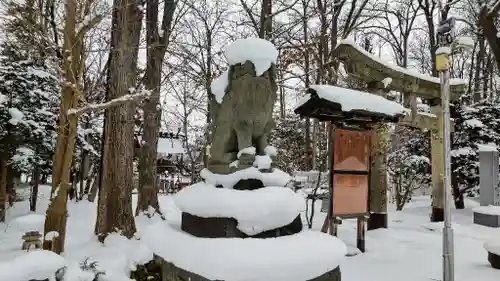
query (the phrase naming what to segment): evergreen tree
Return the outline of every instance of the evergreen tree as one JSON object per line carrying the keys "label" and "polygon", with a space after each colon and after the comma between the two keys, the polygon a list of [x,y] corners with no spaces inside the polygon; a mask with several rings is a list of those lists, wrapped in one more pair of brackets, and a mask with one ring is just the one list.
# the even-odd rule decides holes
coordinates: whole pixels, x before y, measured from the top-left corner
{"label": "evergreen tree", "polygon": [[46,68],[37,65],[29,61],[12,62],[4,61],[0,66],[0,93],[5,97],[5,101],[0,107],[0,149],[4,160],[11,159],[12,164],[21,172],[30,173],[34,163],[44,166],[50,166],[54,144],[57,106],[59,101],[59,83],[57,77],[49,72]]}
{"label": "evergreen tree", "polygon": [[458,108],[453,116],[455,123],[455,131],[453,134],[452,159],[452,175],[458,187],[459,191],[463,194],[475,195],[478,191],[479,179],[479,167],[478,150],[481,145],[495,145],[500,148],[500,104],[493,102],[483,102],[472,107],[463,106]]}

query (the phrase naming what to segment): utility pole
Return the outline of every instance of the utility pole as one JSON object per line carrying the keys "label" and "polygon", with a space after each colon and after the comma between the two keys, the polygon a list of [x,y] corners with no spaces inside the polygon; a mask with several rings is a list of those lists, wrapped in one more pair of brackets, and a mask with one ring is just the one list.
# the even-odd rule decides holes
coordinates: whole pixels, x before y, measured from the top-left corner
{"label": "utility pole", "polygon": [[[441,88],[441,99],[443,127],[443,141],[444,173],[443,177],[444,199],[444,217],[443,240],[443,281],[454,281],[454,238],[453,229],[451,223],[451,207],[450,203],[451,195],[451,159],[450,152],[451,148],[450,131],[450,81],[450,56],[452,52],[451,47],[454,40],[454,32],[455,18],[446,18],[445,13],[439,13],[442,15],[440,24],[438,28],[437,40],[439,48],[436,52],[436,68],[439,73]],[[441,4],[440,10],[444,8]]]}

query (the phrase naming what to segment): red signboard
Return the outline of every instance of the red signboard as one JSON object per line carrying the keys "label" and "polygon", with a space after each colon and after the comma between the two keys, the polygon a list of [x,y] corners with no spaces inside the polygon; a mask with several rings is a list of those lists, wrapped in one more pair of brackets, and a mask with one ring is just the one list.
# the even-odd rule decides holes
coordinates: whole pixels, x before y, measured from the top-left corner
{"label": "red signboard", "polygon": [[368,212],[368,175],[362,175],[336,174],[334,178],[333,214],[335,216],[345,216],[358,214],[363,214]]}
{"label": "red signboard", "polygon": [[370,145],[371,132],[352,130],[336,129],[333,148],[333,168],[332,172],[333,192],[333,216],[351,216],[364,214],[368,212],[368,183],[370,164]]}
{"label": "red signboard", "polygon": [[370,142],[370,132],[355,131],[340,129],[336,129],[335,132],[334,146],[333,169],[336,170],[361,171],[369,171]]}

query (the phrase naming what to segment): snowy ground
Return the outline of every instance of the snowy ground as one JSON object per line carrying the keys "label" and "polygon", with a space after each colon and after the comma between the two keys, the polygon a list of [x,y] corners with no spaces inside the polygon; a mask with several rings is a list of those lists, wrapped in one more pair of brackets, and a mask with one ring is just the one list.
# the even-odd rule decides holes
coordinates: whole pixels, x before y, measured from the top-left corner
{"label": "snowy ground", "polygon": [[[367,231],[366,253],[346,258],[341,265],[344,281],[408,281],[441,280],[441,239],[442,224],[429,224],[428,215],[430,202],[428,198],[418,197],[402,212],[391,212],[389,218],[390,226],[388,230]],[[129,270],[134,268],[135,263],[143,261],[151,254],[137,241],[125,241],[117,235],[110,237],[103,246],[95,240],[93,233],[96,211],[95,205],[87,202],[69,203],[69,214],[66,244],[66,261],[80,263],[88,257],[99,262],[100,267],[106,272],[110,280],[117,281],[131,280],[126,277]],[[454,210],[453,216],[455,233],[455,281],[477,280],[486,281],[500,280],[500,270],[493,270],[487,261],[487,254],[483,247],[483,242],[494,235],[499,237],[500,230],[472,224],[472,208],[478,205],[473,201],[467,201],[468,205],[466,210]],[[30,214],[28,202],[18,202],[13,208],[9,209],[6,224],[0,224],[0,276],[0,280],[4,281],[1,271],[7,267],[12,267],[12,260],[27,254],[20,250],[22,242],[21,238],[23,231],[43,228],[43,216],[48,203],[49,188],[43,186],[36,214]],[[346,242],[353,252],[355,243],[355,224],[349,220],[339,227],[339,237]],[[170,197],[160,196],[160,205],[169,220],[178,222],[181,216]],[[314,228],[320,228],[325,214],[319,213],[314,219]],[[145,223],[141,219],[138,223],[139,234]],[[10,269],[23,271],[23,268]],[[316,210],[320,209],[319,201]]]}

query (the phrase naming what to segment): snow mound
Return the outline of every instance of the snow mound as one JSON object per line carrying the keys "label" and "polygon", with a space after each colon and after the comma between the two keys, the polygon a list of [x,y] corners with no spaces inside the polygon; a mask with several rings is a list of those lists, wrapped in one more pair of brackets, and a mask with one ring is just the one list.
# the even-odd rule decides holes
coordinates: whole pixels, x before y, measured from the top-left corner
{"label": "snow mound", "polygon": [[473,208],[473,212],[488,215],[495,215],[500,216],[500,206],[495,206],[491,205],[489,206],[484,206]]}
{"label": "snow mound", "polygon": [[266,40],[259,38],[246,38],[244,39],[239,39],[228,45],[225,51],[225,55],[230,65],[234,65],[251,61],[255,67],[256,75],[260,76],[271,67],[271,64],[276,64],[278,56],[278,51],[272,43]]}
{"label": "snow mound", "polygon": [[36,250],[25,253],[21,256],[17,257],[11,261],[0,263],[0,280],[11,281],[43,280],[48,278],[52,278],[55,276],[55,272],[66,265],[65,259],[61,256],[54,253],[54,252],[42,250]]}
{"label": "snow mound", "polygon": [[[383,97],[369,93],[341,87],[326,85],[311,85],[310,89],[315,90],[320,98],[333,102],[338,103],[342,106],[342,111],[360,110],[364,110],[392,116],[403,115],[407,113],[403,106],[396,102],[388,100]],[[306,95],[299,103],[299,107],[311,98],[311,95]]]}
{"label": "snow mound", "polygon": [[265,173],[261,172],[256,167],[250,167],[245,169],[237,171],[233,173],[225,175],[221,174],[215,174],[207,169],[203,169],[200,174],[203,179],[208,183],[214,185],[214,186],[221,185],[225,188],[232,188],[239,180],[246,179],[256,179],[261,180],[264,186],[286,186],[291,179],[290,175],[278,169],[274,168],[270,173]]}
{"label": "snow mound", "polygon": [[288,225],[305,209],[305,202],[303,198],[292,190],[288,188],[282,187],[270,186],[254,190],[239,190],[223,188],[217,188],[214,186],[203,182],[199,182],[178,192],[174,197],[175,203],[180,210],[196,216],[205,218],[216,217],[235,218],[238,222],[237,228],[244,233],[248,235],[255,235],[262,232]]}
{"label": "snow mound", "polygon": [[487,251],[496,255],[500,255],[500,240],[497,235],[496,237],[492,238],[484,243],[484,247]]}
{"label": "snow mound", "polygon": [[297,234],[277,238],[259,239],[248,238],[244,239],[236,238],[198,238],[176,230],[164,222],[160,222],[146,228],[141,239],[158,255],[178,267],[205,277],[211,280],[246,281],[250,280],[269,281],[300,281],[313,279],[337,267],[343,259],[347,251],[346,245],[339,239],[321,232],[311,231],[304,231]]}
{"label": "snow mound", "polygon": [[13,224],[18,230],[26,232],[29,231],[39,231],[43,230],[43,226],[45,221],[45,216],[40,214],[32,213],[26,215],[15,218],[12,222]]}

